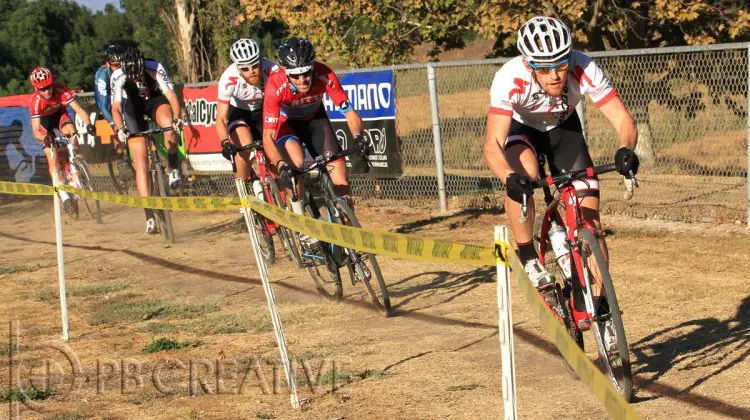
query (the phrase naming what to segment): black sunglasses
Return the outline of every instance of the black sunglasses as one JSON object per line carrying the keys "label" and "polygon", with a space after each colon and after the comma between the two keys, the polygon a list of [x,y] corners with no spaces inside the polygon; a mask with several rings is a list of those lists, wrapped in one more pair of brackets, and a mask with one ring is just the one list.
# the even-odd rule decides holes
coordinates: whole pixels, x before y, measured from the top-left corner
{"label": "black sunglasses", "polygon": [[309,70],[303,73],[297,74],[288,74],[288,78],[289,77],[296,80],[301,78],[310,76],[312,73],[312,69]]}
{"label": "black sunglasses", "polygon": [[52,85],[49,85],[41,88],[39,88],[39,91],[45,91],[50,90],[52,89]]}

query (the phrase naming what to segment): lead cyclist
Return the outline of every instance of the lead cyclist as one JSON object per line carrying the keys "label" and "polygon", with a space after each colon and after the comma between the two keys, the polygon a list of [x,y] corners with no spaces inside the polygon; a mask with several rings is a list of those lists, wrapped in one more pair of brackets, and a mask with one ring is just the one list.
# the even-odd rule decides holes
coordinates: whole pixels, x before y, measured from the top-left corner
{"label": "lead cyclist", "polygon": [[[623,176],[636,173],[640,162],[634,151],[637,140],[637,129],[632,117],[609,80],[589,56],[573,49],[571,31],[562,21],[551,17],[534,17],[523,24],[518,32],[517,47],[522,55],[510,60],[497,71],[491,87],[484,148],[486,162],[490,169],[506,186],[505,208],[513,234],[518,246],[518,255],[533,285],[541,290],[555,282],[541,263],[533,243],[534,207],[532,183],[539,175],[537,153],[546,154],[552,176],[593,166],[575,107],[587,94],[619,134],[619,147],[614,157],[618,172]],[[579,196],[585,220],[601,232],[601,226],[599,211],[599,184],[595,177],[580,183]],[[529,218],[521,223],[521,204],[528,197]],[[606,244],[600,240],[606,258]]]}

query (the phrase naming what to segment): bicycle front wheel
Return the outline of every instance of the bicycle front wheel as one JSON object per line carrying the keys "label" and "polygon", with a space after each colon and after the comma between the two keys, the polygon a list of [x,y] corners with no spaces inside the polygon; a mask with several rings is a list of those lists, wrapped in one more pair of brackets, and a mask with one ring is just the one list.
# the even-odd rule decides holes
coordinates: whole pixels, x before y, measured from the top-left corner
{"label": "bicycle front wheel", "polygon": [[[80,156],[76,156],[72,162],[76,169],[79,177],[79,181],[83,190],[94,192],[93,184],[93,180],[87,165],[85,161]],[[81,196],[81,201],[82,201],[92,219],[98,224],[102,223],[100,205],[99,201]]]}
{"label": "bicycle front wheel", "polygon": [[596,287],[593,283],[600,278],[603,295],[600,299],[594,301],[594,321],[592,327],[600,358],[602,370],[625,399],[629,401],[632,394],[632,377],[629,351],[619,306],[609,270],[598,240],[590,230],[582,228],[577,231],[582,264],[585,271],[586,285],[589,290],[595,291]]}
{"label": "bicycle front wheel", "polygon": [[[300,256],[299,249],[294,239],[294,232],[288,228],[279,224],[276,224],[276,231],[281,239],[283,247],[285,247],[289,257],[299,269],[303,266],[302,260]],[[287,210],[286,204],[282,199],[280,191],[276,182],[272,177],[268,176],[266,180],[271,192],[272,204]]]}
{"label": "bicycle front wheel", "polygon": [[[164,168],[159,161],[152,166],[152,188],[156,191],[152,191],[154,196],[168,197],[166,177]],[[160,210],[154,209],[153,211],[157,219],[157,221],[164,236],[168,243],[175,243],[175,239],[171,215],[171,211],[167,210]]]}
{"label": "bicycle front wheel", "polygon": [[[315,249],[312,249],[305,244],[293,233],[295,242],[299,244],[300,254],[306,267],[318,290],[326,299],[338,302],[343,298],[343,288],[338,265],[333,256],[331,250],[331,245],[321,241],[317,243]],[[305,204],[305,213],[308,217],[319,218],[319,213],[309,204]]]}
{"label": "bicycle front wheel", "polygon": [[[371,298],[373,302],[386,317],[391,316],[392,310],[388,291],[375,255],[371,254],[365,254],[355,250],[349,249],[343,249],[347,256],[346,263],[352,277],[357,282],[361,283]],[[337,200],[335,204],[337,211],[342,222],[356,228],[360,228],[361,226],[350,206],[343,200]]]}
{"label": "bicycle front wheel", "polygon": [[272,236],[268,228],[269,221],[264,217],[258,213],[252,211],[257,236],[261,254],[265,261],[269,264],[273,264],[275,261],[275,250]]}

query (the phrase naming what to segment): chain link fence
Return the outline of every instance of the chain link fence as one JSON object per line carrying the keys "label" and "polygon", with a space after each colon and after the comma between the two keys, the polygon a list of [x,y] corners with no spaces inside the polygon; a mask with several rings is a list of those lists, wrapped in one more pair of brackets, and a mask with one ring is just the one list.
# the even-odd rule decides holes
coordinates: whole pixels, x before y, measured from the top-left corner
{"label": "chain link fence", "polygon": [[[750,43],[590,53],[612,81],[637,123],[639,134],[638,152],[643,168],[639,175],[641,187],[630,202],[623,200],[619,177],[609,175],[602,180],[602,211],[675,220],[743,223],[748,210],[748,85],[748,58]],[[507,59],[434,63],[447,209],[501,207],[504,196],[501,184],[488,170],[483,157],[486,115],[489,108],[489,88],[495,73]],[[364,203],[415,206],[438,209],[438,175],[427,64],[389,67],[394,71],[396,106],[396,127],[403,163],[403,176],[397,179],[355,178],[351,180],[354,193]],[[610,162],[618,145],[617,132],[587,98],[581,113],[589,148],[596,165]],[[235,195],[233,176],[228,172],[191,172],[186,174],[190,184],[185,193],[193,195]],[[96,187],[106,191],[114,191],[107,164],[93,164]],[[353,71],[383,70],[379,68]]]}

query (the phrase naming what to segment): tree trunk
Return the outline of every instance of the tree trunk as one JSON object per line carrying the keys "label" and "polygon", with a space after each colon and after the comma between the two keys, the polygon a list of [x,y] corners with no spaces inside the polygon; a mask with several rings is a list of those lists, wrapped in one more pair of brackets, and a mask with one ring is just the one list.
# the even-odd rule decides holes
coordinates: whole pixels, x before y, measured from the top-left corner
{"label": "tree trunk", "polygon": [[185,82],[191,83],[197,81],[197,76],[194,64],[192,42],[195,30],[195,13],[189,6],[187,0],[174,0],[175,7],[175,11],[174,15],[165,12],[161,12],[161,16],[169,28],[173,38],[173,45],[177,62],[178,73],[182,76]]}

